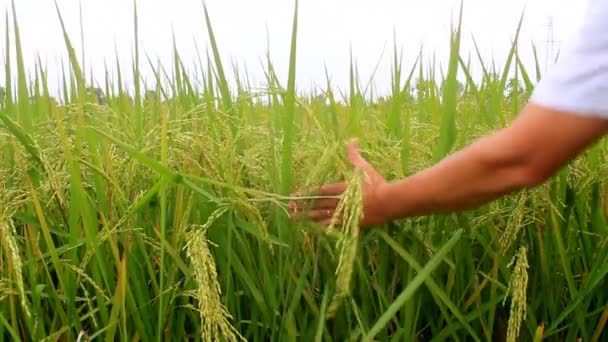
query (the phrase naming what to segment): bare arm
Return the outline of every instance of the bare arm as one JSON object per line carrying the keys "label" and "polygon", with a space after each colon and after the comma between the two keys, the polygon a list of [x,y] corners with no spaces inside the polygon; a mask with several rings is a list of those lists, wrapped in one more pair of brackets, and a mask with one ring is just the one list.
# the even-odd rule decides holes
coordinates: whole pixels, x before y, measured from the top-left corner
{"label": "bare arm", "polygon": [[608,132],[608,120],[582,117],[547,109],[533,104],[528,104],[511,126],[479,140],[468,147],[456,153],[434,166],[410,177],[385,186],[381,196],[385,198],[388,217],[393,219],[401,217],[465,210],[484,204],[514,191],[539,185],[550,177],[569,161]]}
{"label": "bare arm", "polygon": [[[608,132],[608,120],[597,118],[579,116],[546,108],[530,103],[524,109],[511,126],[479,140],[462,150],[448,157],[437,164],[414,175],[394,182],[388,182],[362,157],[354,144],[349,145],[348,156],[354,166],[362,169],[370,176],[364,190],[364,216],[362,225],[367,226],[379,224],[395,219],[430,214],[467,210],[481,205],[517,190],[533,187],[543,182],[568,162]],[[319,200],[309,214],[309,218],[327,224],[337,204],[335,200]],[[325,185],[319,192],[323,195],[340,195],[345,189],[346,183]]]}

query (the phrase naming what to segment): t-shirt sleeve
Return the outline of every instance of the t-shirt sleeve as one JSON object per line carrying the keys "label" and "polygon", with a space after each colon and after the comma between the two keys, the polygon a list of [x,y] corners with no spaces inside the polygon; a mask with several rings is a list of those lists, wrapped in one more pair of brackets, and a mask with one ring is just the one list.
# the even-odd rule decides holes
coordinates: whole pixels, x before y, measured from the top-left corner
{"label": "t-shirt sleeve", "polygon": [[608,118],[608,0],[590,0],[580,29],[574,37],[573,43],[559,58],[557,62],[535,87],[530,101],[543,106],[576,113],[583,116],[590,116]]}

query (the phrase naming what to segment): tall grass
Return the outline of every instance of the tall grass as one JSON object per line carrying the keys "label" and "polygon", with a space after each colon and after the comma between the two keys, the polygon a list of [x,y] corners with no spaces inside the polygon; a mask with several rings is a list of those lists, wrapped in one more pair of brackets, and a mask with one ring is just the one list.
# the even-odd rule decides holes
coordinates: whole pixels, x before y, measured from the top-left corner
{"label": "tall grass", "polygon": [[[477,62],[465,61],[460,51],[460,20],[451,34],[447,76],[437,82],[435,65],[421,55],[411,66],[405,65],[394,45],[391,94],[386,98],[367,95],[352,59],[349,95],[342,102],[331,82],[313,96],[301,95],[296,88],[298,10],[295,3],[287,81],[279,78],[269,53],[265,59],[266,89],[251,89],[245,71],[237,68],[232,78],[224,68],[219,44],[206,7],[202,6],[212,53],[195,67],[200,78],[187,73],[176,47],[172,67],[146,59],[155,76],[155,85],[141,82],[139,46],[135,45],[133,66],[118,65],[114,74],[106,70],[105,102],[100,104],[73,48],[68,32],[62,29],[70,66],[62,71],[62,93],[57,100],[51,97],[45,69],[39,60],[33,81],[26,80],[16,9],[6,17],[6,73],[6,93],[0,104],[0,340],[19,340],[211,340],[222,334],[226,340],[287,341],[404,340],[408,341],[487,340],[605,341],[608,316],[608,225],[606,141],[601,142],[570,163],[542,187],[508,196],[473,211],[398,221],[372,230],[359,230],[354,219],[360,209],[360,192],[355,181],[343,201],[347,229],[326,229],[307,222],[289,220],[285,208],[292,192],[343,179],[358,179],[344,157],[343,145],[347,137],[358,136],[366,156],[389,179],[407,176],[430,165],[481,136],[509,123],[526,101],[540,75],[537,61],[532,74],[521,61],[516,38],[502,69],[491,68],[478,52]],[[130,94],[122,85],[126,69],[134,75],[135,94]],[[484,72],[480,83],[471,77],[471,63],[478,63]],[[138,36],[136,13],[133,35]],[[461,88],[458,75],[466,77]]]}

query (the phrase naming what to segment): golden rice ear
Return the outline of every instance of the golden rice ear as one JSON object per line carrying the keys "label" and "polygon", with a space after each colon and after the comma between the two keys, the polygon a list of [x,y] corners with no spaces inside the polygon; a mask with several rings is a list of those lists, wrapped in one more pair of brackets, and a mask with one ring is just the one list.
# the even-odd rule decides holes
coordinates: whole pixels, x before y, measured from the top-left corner
{"label": "golden rice ear", "polygon": [[517,341],[522,323],[526,315],[527,307],[527,302],[528,270],[529,267],[527,259],[527,248],[522,246],[515,257],[515,266],[509,284],[508,292],[511,298],[510,315],[508,323],[507,337],[506,342],[513,342]]}
{"label": "golden rice ear", "polygon": [[[335,212],[334,218],[339,219],[342,227],[336,246],[339,251],[339,258],[338,265],[336,269],[336,291],[329,305],[327,313],[327,318],[329,319],[334,317],[344,299],[349,295],[353,270],[358,247],[358,242],[363,205],[362,173],[357,170],[351,179],[347,188]],[[334,229],[334,221],[329,229]]]}
{"label": "golden rice ear", "polygon": [[527,202],[529,198],[528,192],[523,192],[517,203],[517,205],[513,211],[513,213],[510,217],[506,227],[500,237],[500,249],[502,254],[507,254],[510,248],[517,239],[519,234],[525,226],[528,221],[535,215],[535,212],[528,207],[526,202]]}
{"label": "golden rice ear", "polygon": [[219,283],[215,261],[209,247],[209,242],[206,238],[206,232],[211,226],[222,214],[226,212],[227,208],[219,208],[211,214],[209,218],[205,224],[201,226],[192,226],[188,234],[187,243],[185,247],[187,251],[187,255],[191,262],[193,269],[194,278],[197,284],[196,295],[199,305],[199,310],[201,321],[201,329],[202,339],[209,342],[223,340],[232,341],[245,340],[230,322],[232,317],[221,301],[221,297],[222,291]]}
{"label": "golden rice ear", "polygon": [[25,313],[28,317],[32,317],[27,300],[23,278],[22,269],[22,261],[19,248],[15,237],[16,235],[15,228],[11,219],[4,218],[0,216],[0,236],[7,247],[6,253],[9,254],[12,265],[12,269],[14,274],[15,280],[21,301],[21,305]]}

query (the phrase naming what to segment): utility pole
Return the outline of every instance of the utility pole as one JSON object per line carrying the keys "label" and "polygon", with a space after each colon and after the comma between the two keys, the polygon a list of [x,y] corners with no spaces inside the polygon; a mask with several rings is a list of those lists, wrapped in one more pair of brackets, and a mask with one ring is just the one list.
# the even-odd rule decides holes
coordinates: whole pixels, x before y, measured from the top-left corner
{"label": "utility pole", "polygon": [[554,36],[553,16],[549,16],[547,25],[545,26],[547,29],[547,38],[545,42],[545,49],[546,47],[545,56],[545,73],[549,66],[555,62],[555,43],[557,43]]}

